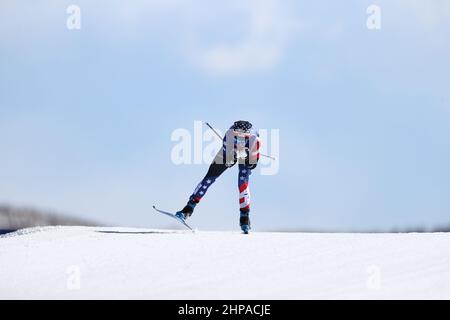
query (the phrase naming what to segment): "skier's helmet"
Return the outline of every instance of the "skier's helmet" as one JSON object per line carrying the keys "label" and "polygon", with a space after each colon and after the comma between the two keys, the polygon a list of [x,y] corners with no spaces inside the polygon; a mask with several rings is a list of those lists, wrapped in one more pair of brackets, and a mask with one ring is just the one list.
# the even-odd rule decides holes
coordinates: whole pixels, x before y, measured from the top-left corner
{"label": "skier's helmet", "polygon": [[238,120],[240,121],[235,121],[232,127],[232,129],[236,132],[245,133],[249,133],[252,127],[252,125],[250,122],[242,120]]}

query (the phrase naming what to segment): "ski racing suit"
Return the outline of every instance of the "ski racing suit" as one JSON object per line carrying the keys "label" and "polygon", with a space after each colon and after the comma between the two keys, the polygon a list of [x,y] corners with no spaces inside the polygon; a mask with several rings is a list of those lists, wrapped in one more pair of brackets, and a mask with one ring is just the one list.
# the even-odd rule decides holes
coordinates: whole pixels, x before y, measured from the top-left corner
{"label": "ski racing suit", "polygon": [[218,153],[210,166],[206,175],[198,185],[189,199],[191,203],[198,204],[205,195],[211,185],[215,182],[217,178],[229,168],[238,163],[239,173],[238,177],[239,199],[239,203],[241,215],[241,224],[249,224],[250,199],[249,180],[252,170],[256,168],[260,156],[259,152],[260,146],[260,140],[258,131],[250,128],[249,132],[244,133],[240,132],[236,132],[232,126],[227,132],[223,140],[223,144],[222,148]]}

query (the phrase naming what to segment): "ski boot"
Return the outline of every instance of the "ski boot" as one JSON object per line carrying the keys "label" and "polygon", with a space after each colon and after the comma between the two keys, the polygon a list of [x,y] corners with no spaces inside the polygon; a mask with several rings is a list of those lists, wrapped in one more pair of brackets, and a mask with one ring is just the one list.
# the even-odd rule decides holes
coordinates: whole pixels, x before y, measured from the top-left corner
{"label": "ski boot", "polygon": [[184,221],[191,216],[197,203],[193,201],[190,200],[184,208],[180,211],[176,212],[175,216],[179,219],[183,221]]}
{"label": "ski boot", "polygon": [[240,214],[240,227],[244,234],[248,234],[250,229],[251,229],[250,225],[249,212],[248,210],[244,211],[241,211]]}

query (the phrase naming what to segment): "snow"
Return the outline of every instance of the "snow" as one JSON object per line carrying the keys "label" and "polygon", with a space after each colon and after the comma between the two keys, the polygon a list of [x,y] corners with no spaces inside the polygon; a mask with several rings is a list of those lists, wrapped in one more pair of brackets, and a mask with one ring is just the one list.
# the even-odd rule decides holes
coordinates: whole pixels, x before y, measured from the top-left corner
{"label": "snow", "polygon": [[84,227],[45,227],[21,230],[16,233],[0,236],[0,299],[37,299],[48,298],[71,299],[107,299],[111,298],[160,299],[344,299],[397,299],[435,299],[450,298],[450,233],[370,234],[272,233],[255,232],[249,235],[243,235],[237,232],[197,232],[166,230]]}

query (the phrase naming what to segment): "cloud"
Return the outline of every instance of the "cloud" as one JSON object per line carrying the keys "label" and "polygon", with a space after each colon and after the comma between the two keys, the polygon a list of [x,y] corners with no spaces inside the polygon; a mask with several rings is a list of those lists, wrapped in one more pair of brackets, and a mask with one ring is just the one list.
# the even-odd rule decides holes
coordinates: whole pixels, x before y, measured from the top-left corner
{"label": "cloud", "polygon": [[[191,43],[190,53],[189,55],[194,63],[201,68],[206,71],[213,74],[233,74],[258,71],[264,71],[273,68],[280,60],[289,42],[299,28],[298,22],[289,14],[285,3],[272,0],[260,0],[258,1],[241,1],[234,4],[234,10],[222,11],[224,15],[231,14],[229,21],[233,24],[233,15],[244,17],[246,20],[247,29],[242,30],[241,38],[236,42],[230,41],[227,42],[217,38],[211,46],[200,42]],[[236,14],[236,11],[241,11],[241,15]],[[222,28],[228,28],[225,24]]]}
{"label": "cloud", "polygon": [[450,2],[446,0],[435,0],[431,1],[423,0],[401,0],[398,4],[399,9],[405,12],[411,12],[417,19],[421,27],[425,27],[429,29],[438,29],[444,25],[449,26],[450,6]]}
{"label": "cloud", "polygon": [[[95,4],[88,0],[79,0],[75,3],[80,6],[82,15],[82,35],[91,37],[93,43],[103,43],[107,42],[121,46],[130,46],[137,47],[147,45],[158,46],[169,52],[175,52],[178,56],[202,71],[214,75],[236,75],[248,73],[270,71],[280,62],[289,46],[301,30],[305,36],[320,36],[320,29],[336,20],[335,10],[322,11],[314,4],[303,2],[268,0],[231,0],[222,2],[202,0],[138,0],[126,3],[118,0],[98,0]],[[70,2],[63,3],[46,0],[35,0],[32,4],[24,0],[0,2],[0,40],[2,49],[12,52],[20,50],[35,56],[39,50],[59,50],[75,38],[65,27],[66,7]],[[412,28],[428,31],[430,37],[438,42],[444,42],[448,36],[450,9],[450,2],[446,0],[408,0],[386,1],[380,0],[383,14],[403,24],[408,30],[401,29],[402,33],[413,34]],[[333,39],[340,36],[346,25],[339,21],[332,24],[328,36]],[[348,6],[335,9],[348,11]],[[309,30],[304,31],[307,24],[310,24]],[[306,14],[300,19],[302,12]]]}
{"label": "cloud", "polygon": [[[238,74],[250,72],[269,70],[278,63],[297,29],[298,23],[289,10],[290,5],[289,1],[263,0],[231,0],[223,2],[200,0],[167,0],[133,1],[125,4],[121,1],[100,1],[94,5],[89,1],[79,0],[77,4],[81,10],[81,28],[80,33],[84,36],[101,39],[100,43],[107,41],[112,44],[133,46],[156,45],[175,53],[202,71],[212,74]],[[8,5],[2,4],[4,14],[0,14],[3,26],[0,36],[4,46],[15,48],[33,48],[32,43],[46,42],[59,44],[69,42],[73,37],[65,27],[66,5],[40,0],[34,2],[33,10],[29,10],[27,2],[20,0]]]}
{"label": "cloud", "polygon": [[252,72],[270,70],[279,62],[289,43],[299,29],[299,22],[291,13],[290,8],[292,4],[288,1],[264,0],[231,0],[224,2],[215,2],[203,0],[172,0],[168,2],[157,0],[147,2],[140,1],[126,4],[126,11],[122,3],[115,3],[114,8],[109,8],[121,22],[121,27],[134,26],[134,31],[138,30],[135,25],[141,25],[147,36],[164,37],[161,41],[172,49],[178,50],[182,57],[201,70],[209,74],[222,75],[233,75]]}

